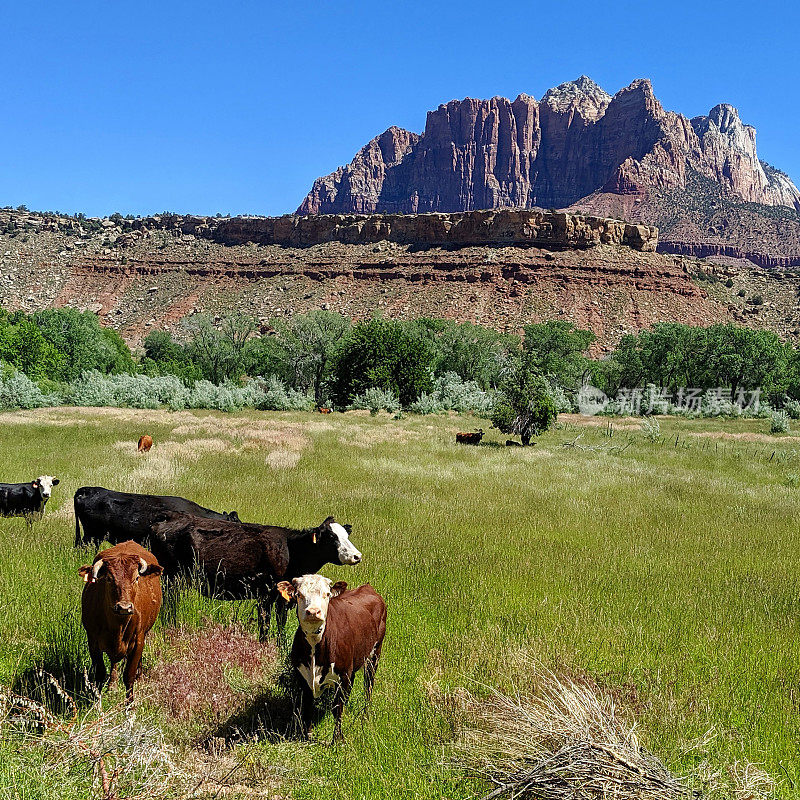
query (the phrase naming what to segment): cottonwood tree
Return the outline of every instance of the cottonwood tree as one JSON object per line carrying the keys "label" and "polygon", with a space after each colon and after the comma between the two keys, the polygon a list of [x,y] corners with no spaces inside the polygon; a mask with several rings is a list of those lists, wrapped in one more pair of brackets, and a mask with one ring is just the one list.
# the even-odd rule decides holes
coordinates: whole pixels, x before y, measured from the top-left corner
{"label": "cottonwood tree", "polygon": [[529,358],[524,355],[516,359],[509,365],[506,375],[498,388],[491,417],[493,425],[504,433],[520,436],[523,446],[528,446],[533,436],[539,435],[549,429],[556,419],[557,410],[545,378],[534,369]]}
{"label": "cottonwood tree", "polygon": [[220,383],[227,379],[239,378],[244,371],[247,344],[258,326],[252,317],[242,314],[234,314],[223,317],[218,328],[208,314],[199,314],[184,320],[183,327],[187,340],[186,349],[191,358],[198,364],[207,378],[214,383]]}
{"label": "cottonwood tree", "polygon": [[288,320],[274,323],[277,343],[282,352],[283,364],[287,379],[292,386],[305,392],[312,391],[317,405],[325,401],[325,384],[338,349],[351,327],[350,320],[339,314],[323,310],[315,310],[306,314],[294,316]]}
{"label": "cottonwood tree", "polygon": [[356,324],[343,342],[337,358],[332,389],[337,403],[348,405],[354,397],[373,387],[388,390],[398,396],[402,405],[406,406],[418,398],[422,392],[431,392],[434,355],[430,344],[413,325],[398,321],[375,319],[368,322]]}

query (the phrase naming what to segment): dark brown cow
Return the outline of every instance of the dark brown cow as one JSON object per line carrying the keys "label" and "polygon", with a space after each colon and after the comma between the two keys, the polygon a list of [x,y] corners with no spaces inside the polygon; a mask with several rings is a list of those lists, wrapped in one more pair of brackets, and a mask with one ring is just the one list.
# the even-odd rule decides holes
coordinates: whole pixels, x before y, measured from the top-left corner
{"label": "dark brown cow", "polygon": [[458,443],[475,445],[479,444],[484,434],[481,428],[474,432],[460,432],[456,433],[456,442]]}
{"label": "dark brown cow", "polygon": [[139,440],[137,448],[139,453],[144,453],[148,452],[151,448],[153,444],[153,440],[151,436],[147,435],[142,435]]}
{"label": "dark brown cow", "polygon": [[86,631],[95,680],[101,691],[105,684],[107,674],[103,653],[108,656],[111,666],[110,684],[117,681],[117,662],[127,658],[123,676],[128,704],[133,700],[133,684],[139,673],[145,637],[155,622],[161,607],[162,595],[160,576],[162,568],[151,553],[133,541],[127,541],[97,553],[92,565],[82,566],[79,571],[86,583],[82,596],[82,623]]}
{"label": "dark brown cow", "polygon": [[332,583],[328,578],[316,574],[278,583],[278,589],[286,600],[296,599],[299,627],[295,635],[290,656],[291,663],[301,676],[302,697],[301,714],[304,737],[309,738],[314,702],[326,687],[334,687],[333,715],[335,719],[334,742],[343,739],[341,727],[342,714],[352,689],[355,673],[363,667],[365,695],[369,703],[386,629],[386,603],[369,583],[348,592],[346,582]]}

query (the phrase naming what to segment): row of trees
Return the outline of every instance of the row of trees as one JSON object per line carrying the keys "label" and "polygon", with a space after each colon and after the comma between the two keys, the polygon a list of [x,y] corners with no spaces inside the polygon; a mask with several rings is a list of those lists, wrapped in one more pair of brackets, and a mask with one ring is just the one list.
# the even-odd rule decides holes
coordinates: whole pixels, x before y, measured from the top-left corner
{"label": "row of trees", "polygon": [[31,315],[18,311],[10,314],[0,310],[0,361],[8,364],[36,380],[71,382],[87,371],[94,370],[107,374],[137,371],[138,366],[125,342],[115,331],[101,326],[96,315],[71,309],[43,310]]}
{"label": "row of trees", "polygon": [[244,376],[277,378],[285,387],[313,398],[317,404],[332,403],[343,408],[372,388],[385,391],[407,407],[434,392],[437,380],[454,375],[483,392],[502,389],[506,397],[533,392],[545,380],[558,406],[558,394],[572,396],[584,383],[591,383],[613,397],[621,389],[643,388],[650,383],[674,393],[683,386],[700,389],[723,387],[735,392],[760,388],[776,405],[785,396],[800,400],[800,352],[771,333],[727,324],[697,327],[668,322],[623,338],[615,350],[603,358],[590,358],[589,351],[596,338],[591,332],[560,321],[526,325],[520,337],[474,325],[427,318],[404,322],[379,318],[355,324],[337,313],[319,310],[277,322],[262,331],[254,319],[240,313],[215,319],[203,314],[186,318],[174,334],[154,330],[144,341],[144,355],[137,359],[117,333],[100,325],[96,315],[63,308],[29,314],[0,312],[0,360],[35,380],[74,383],[83,373],[173,375],[189,384],[203,379],[214,384],[240,384]]}

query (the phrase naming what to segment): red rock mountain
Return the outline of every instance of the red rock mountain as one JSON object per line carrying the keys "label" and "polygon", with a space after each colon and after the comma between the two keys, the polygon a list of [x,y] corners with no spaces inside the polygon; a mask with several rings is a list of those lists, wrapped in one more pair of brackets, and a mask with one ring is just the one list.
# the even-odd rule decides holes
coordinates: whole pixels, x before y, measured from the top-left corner
{"label": "red rock mountain", "polygon": [[800,215],[800,191],[785,174],[758,160],[754,128],[742,123],[735,108],[724,103],[713,108],[708,115],[690,119],[662,107],[648,80],[637,80],[612,97],[584,75],[547,92],[540,101],[523,94],[512,101],[505,98],[454,100],[429,113],[421,136],[393,126],[367,144],[349,164],[317,180],[299,208],[298,214],[401,212],[449,212],[501,207],[584,208],[597,213],[612,213],[662,227],[662,239],[669,241],[676,208],[697,201],[696,185],[703,185],[703,207],[693,231],[679,234],[696,242],[743,246],[741,242],[709,229],[708,187],[722,205],[747,203],[786,208],[791,212],[775,234],[777,251],[782,237],[792,239],[791,251],[800,253]]}

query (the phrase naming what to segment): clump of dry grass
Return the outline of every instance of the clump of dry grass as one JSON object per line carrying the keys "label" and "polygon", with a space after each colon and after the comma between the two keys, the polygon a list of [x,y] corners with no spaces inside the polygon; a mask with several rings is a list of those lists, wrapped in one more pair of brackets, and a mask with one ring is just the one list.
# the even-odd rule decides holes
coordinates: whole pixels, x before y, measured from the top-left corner
{"label": "clump of dry grass", "polygon": [[494,691],[482,699],[464,690],[452,698],[463,720],[455,743],[456,761],[461,767],[486,779],[497,787],[487,798],[503,797],[584,800],[612,797],[618,800],[674,800],[698,795],[684,781],[672,775],[658,759],[641,747],[627,714],[619,710],[613,697],[592,683],[555,675],[529,663],[534,688],[530,693],[507,695]]}
{"label": "clump of dry grass", "polygon": [[[175,791],[193,779],[179,768],[174,751],[167,743],[163,732],[156,725],[138,720],[121,705],[99,712],[99,696],[95,691],[96,705],[87,715],[79,715],[77,703],[50,674],[41,674],[42,683],[68,708],[67,718],[57,716],[41,703],[0,686],[0,735],[14,737],[22,751],[35,752],[35,762],[41,772],[42,788],[50,780],[60,782],[75,774],[88,774],[103,800],[117,800],[120,796],[158,798],[175,796]],[[86,678],[86,689],[93,690]]]}
{"label": "clump of dry grass", "polygon": [[278,648],[272,643],[263,643],[240,627],[210,624],[196,631],[182,628],[169,630],[157,664],[143,679],[139,689],[176,721],[201,723],[205,727],[215,727],[244,709],[257,688],[267,683],[272,677],[278,663]]}

